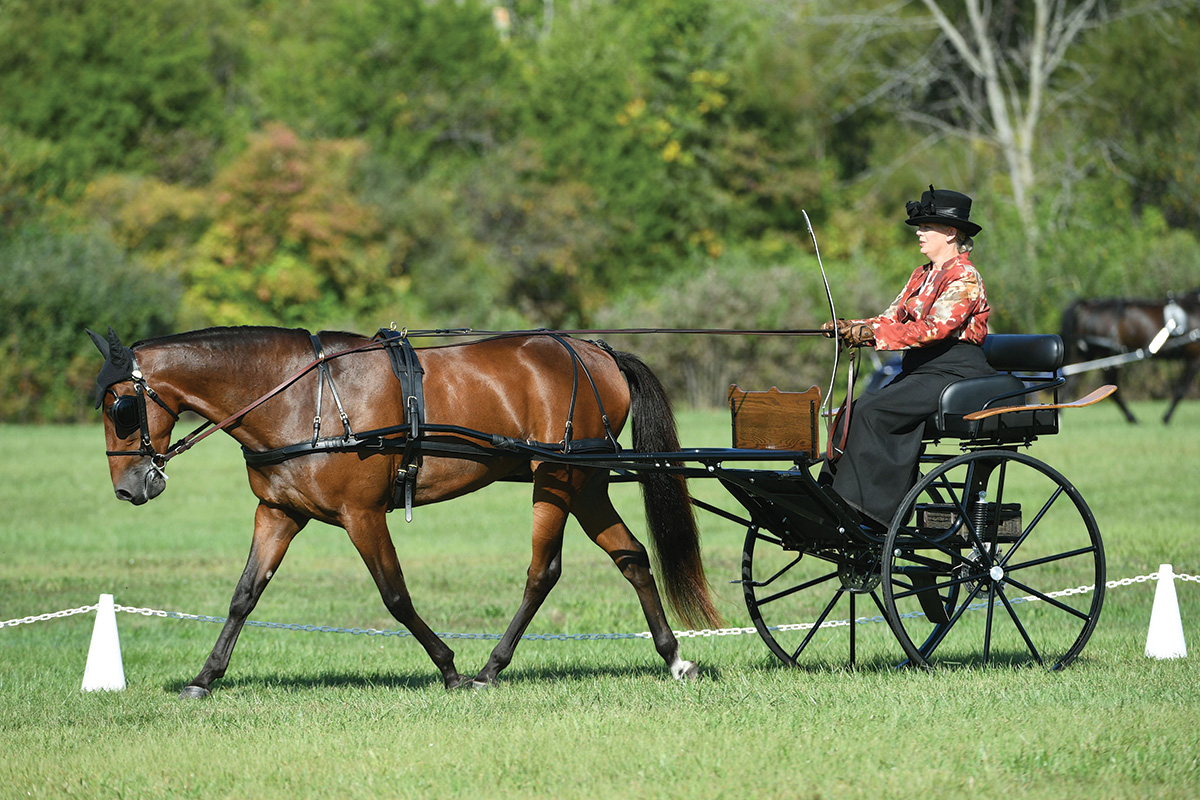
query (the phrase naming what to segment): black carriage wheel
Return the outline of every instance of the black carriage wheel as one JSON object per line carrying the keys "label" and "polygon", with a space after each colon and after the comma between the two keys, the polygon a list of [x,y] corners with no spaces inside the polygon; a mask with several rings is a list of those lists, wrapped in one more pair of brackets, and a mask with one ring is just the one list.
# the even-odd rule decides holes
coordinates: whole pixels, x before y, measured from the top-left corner
{"label": "black carriage wheel", "polygon": [[853,621],[865,616],[878,622],[871,627],[887,632],[879,588],[878,550],[830,549],[810,548],[803,554],[769,532],[752,527],[747,534],[743,550],[742,583],[746,605],[756,630],[772,652],[787,665],[797,666],[803,653],[807,664],[837,666],[855,663],[858,644],[862,636]]}
{"label": "black carriage wheel", "polygon": [[1105,575],[1103,547],[1095,518],[1076,488],[1054,469],[1025,453],[999,449],[970,452],[947,460],[930,469],[906,496],[891,525],[882,551],[882,592],[887,619],[912,665],[925,666],[940,664],[1036,664],[1051,670],[1063,668],[1078,656],[1092,633],[1103,602]]}

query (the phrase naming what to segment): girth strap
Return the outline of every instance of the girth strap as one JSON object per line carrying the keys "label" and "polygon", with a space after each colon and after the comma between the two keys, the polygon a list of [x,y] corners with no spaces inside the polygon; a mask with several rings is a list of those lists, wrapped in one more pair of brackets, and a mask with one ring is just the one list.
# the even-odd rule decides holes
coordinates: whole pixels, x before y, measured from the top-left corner
{"label": "girth strap", "polygon": [[423,370],[416,352],[404,331],[380,329],[374,338],[383,343],[394,373],[401,385],[408,429],[401,461],[388,510],[404,504],[406,521],[412,521],[413,496],[418,472],[421,465],[421,431],[425,422],[425,402],[423,392]]}

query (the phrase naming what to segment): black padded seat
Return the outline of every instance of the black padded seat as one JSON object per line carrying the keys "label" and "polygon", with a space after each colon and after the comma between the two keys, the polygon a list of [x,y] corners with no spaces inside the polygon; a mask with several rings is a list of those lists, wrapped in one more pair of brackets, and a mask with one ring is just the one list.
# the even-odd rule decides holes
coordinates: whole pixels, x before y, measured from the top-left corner
{"label": "black padded seat", "polygon": [[[953,438],[999,444],[1031,440],[1037,436],[1058,433],[1058,415],[1055,409],[1037,409],[998,415],[975,421],[963,419],[967,413],[996,407],[1025,405],[1033,401],[1027,394],[1060,385],[1055,373],[1061,368],[1065,352],[1062,340],[1057,334],[991,334],[984,339],[983,348],[986,357],[999,374],[957,381],[944,388],[939,400],[939,410],[926,422],[925,439]],[[1023,378],[1013,373],[1033,373]]]}
{"label": "black padded seat", "polygon": [[1042,372],[1056,373],[1062,367],[1065,353],[1063,341],[1058,334],[991,334],[986,336],[982,346],[985,355],[991,365],[999,371]]}

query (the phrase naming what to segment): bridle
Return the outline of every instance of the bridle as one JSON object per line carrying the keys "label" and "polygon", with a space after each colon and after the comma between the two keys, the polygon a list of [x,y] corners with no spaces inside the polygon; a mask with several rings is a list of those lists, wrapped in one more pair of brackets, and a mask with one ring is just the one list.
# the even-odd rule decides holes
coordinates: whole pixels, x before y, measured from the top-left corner
{"label": "bridle", "polygon": [[[153,468],[166,480],[165,466],[167,462],[217,431],[226,429],[238,422],[248,413],[283,391],[309,372],[322,366],[325,361],[369,349],[377,349],[382,346],[378,341],[371,342],[329,355],[322,354],[268,392],[219,422],[206,421],[198,428],[168,447],[165,453],[157,452],[151,442],[146,400],[147,396],[178,422],[180,414],[170,408],[147,382],[138,365],[132,350],[126,350],[131,366],[129,374],[118,378],[105,388],[103,394],[112,394],[115,399],[107,412],[114,425],[114,431],[120,439],[129,438],[135,432],[139,433],[139,447],[135,450],[108,450],[105,455],[120,457],[150,457]],[[117,395],[112,387],[126,381],[133,382],[134,395]]]}
{"label": "bridle", "polygon": [[[166,479],[164,468],[169,455],[158,453],[152,444],[149,426],[146,398],[148,397],[168,413],[176,422],[180,419],[179,414],[169,407],[146,381],[134,358],[130,377],[119,380],[105,389],[105,394],[113,394],[114,400],[107,413],[113,423],[116,436],[122,440],[127,439],[137,432],[139,437],[137,450],[107,450],[106,455],[112,457],[150,457],[153,468]],[[133,383],[134,395],[118,395],[112,387],[126,380]]]}

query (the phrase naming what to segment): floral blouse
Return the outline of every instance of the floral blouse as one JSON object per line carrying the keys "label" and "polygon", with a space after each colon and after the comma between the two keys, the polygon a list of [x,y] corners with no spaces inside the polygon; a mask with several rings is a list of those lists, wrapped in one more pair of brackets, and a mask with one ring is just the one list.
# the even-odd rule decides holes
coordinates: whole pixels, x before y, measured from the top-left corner
{"label": "floral blouse", "polygon": [[981,345],[987,333],[987,322],[990,311],[982,279],[966,253],[961,253],[935,269],[930,262],[916,269],[903,290],[887,310],[879,316],[861,320],[871,326],[875,335],[875,347],[879,350],[906,350],[953,338]]}

